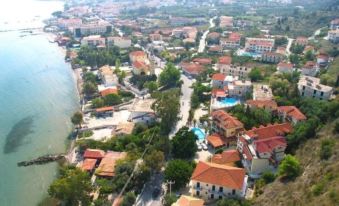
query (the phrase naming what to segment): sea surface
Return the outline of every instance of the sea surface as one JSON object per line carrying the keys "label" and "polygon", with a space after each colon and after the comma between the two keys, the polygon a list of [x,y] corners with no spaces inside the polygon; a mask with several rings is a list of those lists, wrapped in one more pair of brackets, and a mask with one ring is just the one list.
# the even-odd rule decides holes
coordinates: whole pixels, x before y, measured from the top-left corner
{"label": "sea surface", "polygon": [[22,32],[17,29],[43,27],[42,20],[48,17],[54,11],[63,9],[63,2],[57,1],[15,0],[0,0],[0,133],[0,206],[36,206],[47,196],[47,190],[49,185],[57,175],[57,164],[53,163],[41,166],[17,167],[17,162],[32,159],[45,154],[65,152],[67,144],[67,137],[72,128],[70,117],[78,108],[79,97],[76,89],[75,78],[70,65],[64,62],[64,53],[56,44],[50,43],[46,34],[35,30],[34,34]]}

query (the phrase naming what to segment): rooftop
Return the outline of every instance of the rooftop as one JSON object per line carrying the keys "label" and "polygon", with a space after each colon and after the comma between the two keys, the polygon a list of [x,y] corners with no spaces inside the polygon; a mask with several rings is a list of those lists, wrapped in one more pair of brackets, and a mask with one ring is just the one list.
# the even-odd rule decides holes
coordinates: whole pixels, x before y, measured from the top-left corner
{"label": "rooftop", "polygon": [[279,108],[278,106],[278,111],[281,112],[283,112],[295,119],[300,120],[304,120],[308,119],[306,117],[297,107],[293,106],[280,106]]}
{"label": "rooftop", "polygon": [[247,99],[246,104],[259,108],[269,108],[276,109],[277,107],[277,103],[273,100],[248,100]]}
{"label": "rooftop", "polygon": [[90,171],[94,169],[97,161],[97,159],[90,159],[88,158],[84,160],[82,164],[81,169],[85,171]]}
{"label": "rooftop", "polygon": [[103,150],[95,149],[86,149],[83,156],[86,160],[86,158],[95,159],[101,159],[105,156],[105,152]]}
{"label": "rooftop", "polygon": [[218,62],[219,64],[223,64],[230,65],[232,62],[232,58],[229,56],[221,56],[223,57],[219,57],[219,61]]}
{"label": "rooftop", "polygon": [[194,197],[191,196],[181,195],[179,199],[174,203],[173,202],[172,206],[203,206],[204,204],[204,200]]}
{"label": "rooftop", "polygon": [[223,127],[228,128],[243,127],[243,125],[237,118],[232,116],[226,112],[222,110],[217,110],[213,112],[212,111],[212,115],[213,119],[217,120],[219,123],[223,125]]}
{"label": "rooftop", "polygon": [[216,154],[211,158],[211,162],[213,163],[220,164],[228,164],[226,165],[233,164],[235,162],[240,161],[240,156],[238,150],[234,149],[230,150],[223,151],[221,154]]}
{"label": "rooftop", "polygon": [[252,128],[252,129],[245,132],[246,133],[244,134],[253,139],[260,140],[269,138],[277,136],[284,136],[287,134],[291,133],[293,130],[292,125],[289,123],[283,123],[281,124],[273,124],[275,125],[270,124],[266,126],[261,126],[258,128]]}
{"label": "rooftop", "polygon": [[221,147],[225,145],[223,138],[218,134],[214,133],[216,134],[209,135],[207,138],[208,143],[212,145],[215,148]]}
{"label": "rooftop", "polygon": [[126,152],[118,152],[108,151],[105,156],[101,161],[96,171],[96,174],[99,176],[113,177],[115,175],[114,171],[116,163],[117,160],[125,158],[127,154]]}

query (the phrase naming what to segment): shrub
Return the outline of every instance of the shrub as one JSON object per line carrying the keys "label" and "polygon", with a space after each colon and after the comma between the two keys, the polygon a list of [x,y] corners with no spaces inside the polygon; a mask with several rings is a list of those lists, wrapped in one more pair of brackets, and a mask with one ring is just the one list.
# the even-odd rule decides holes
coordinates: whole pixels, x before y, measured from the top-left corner
{"label": "shrub", "polygon": [[325,160],[329,159],[332,155],[333,151],[333,149],[335,142],[332,140],[326,139],[321,141],[320,156],[321,159]]}
{"label": "shrub", "polygon": [[299,162],[295,157],[291,155],[287,155],[281,163],[278,169],[279,175],[280,175],[289,179],[295,179],[301,172],[301,167]]}

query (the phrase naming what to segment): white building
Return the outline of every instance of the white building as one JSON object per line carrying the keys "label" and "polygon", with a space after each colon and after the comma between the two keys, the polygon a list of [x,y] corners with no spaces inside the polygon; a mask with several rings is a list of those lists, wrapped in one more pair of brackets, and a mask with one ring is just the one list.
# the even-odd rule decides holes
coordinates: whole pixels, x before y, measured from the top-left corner
{"label": "white building", "polygon": [[200,197],[206,201],[211,201],[231,197],[236,198],[240,198],[244,197],[246,192],[247,186],[247,180],[248,178],[245,174],[245,169],[241,168],[218,164],[205,162],[200,161],[197,165],[192,175],[189,185],[190,189],[189,191],[192,196]]}
{"label": "white building", "polygon": [[73,28],[74,35],[77,37],[79,37],[89,35],[101,34],[110,33],[112,30],[112,26],[110,23],[100,20],[102,21],[97,21],[86,24],[83,24],[79,26]]}
{"label": "white building", "polygon": [[232,83],[233,84],[228,84],[228,93],[230,96],[234,96],[243,97],[247,94],[251,93],[252,91],[252,85],[251,81],[243,80],[237,80]]}
{"label": "white building", "polygon": [[127,48],[131,47],[132,42],[130,38],[124,37],[107,37],[107,45],[110,46],[116,46],[120,48]]}
{"label": "white building", "polygon": [[284,62],[280,62],[277,66],[277,71],[281,73],[292,73],[294,70],[293,64]]}
{"label": "white building", "polygon": [[298,88],[299,92],[302,97],[309,97],[316,98],[320,100],[326,100],[330,99],[333,92],[333,88],[329,86],[321,84],[320,83],[320,79],[318,78],[307,76],[301,76],[301,77],[298,83]]}
{"label": "white building", "polygon": [[309,62],[306,62],[306,64],[302,66],[301,70],[301,74],[303,75],[310,76],[314,77],[317,73],[319,68],[316,62],[311,61],[307,61]]}
{"label": "white building", "polygon": [[329,41],[333,42],[334,43],[339,43],[339,29],[335,30],[332,30],[328,32],[328,37]]}
{"label": "white building", "polygon": [[245,50],[250,52],[261,53],[259,54],[266,52],[270,52],[273,50],[274,44],[274,39],[258,38],[246,38],[245,46]]}
{"label": "white building", "polygon": [[84,46],[95,47],[101,45],[99,46],[105,45],[105,38],[104,38],[99,35],[93,35],[85,37],[81,40],[81,45]]}

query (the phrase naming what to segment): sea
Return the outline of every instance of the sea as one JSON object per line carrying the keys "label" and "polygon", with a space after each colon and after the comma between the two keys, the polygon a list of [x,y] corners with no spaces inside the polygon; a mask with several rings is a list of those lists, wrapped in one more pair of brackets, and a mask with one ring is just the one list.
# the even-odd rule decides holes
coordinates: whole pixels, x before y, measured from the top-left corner
{"label": "sea", "polygon": [[0,206],[36,206],[48,196],[47,190],[52,181],[56,178],[58,165],[54,163],[38,166],[18,167],[16,162],[32,159],[42,155],[49,154],[62,153],[66,151],[68,142],[67,137],[72,129],[70,117],[79,107],[79,96],[77,92],[75,76],[69,64],[64,61],[65,54],[63,50],[49,40],[49,36],[40,31],[25,32],[20,29],[43,27],[43,20],[51,16],[52,11],[63,10],[63,1],[13,0],[0,0],[0,134]]}

